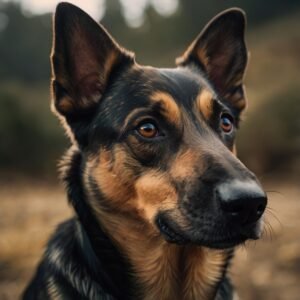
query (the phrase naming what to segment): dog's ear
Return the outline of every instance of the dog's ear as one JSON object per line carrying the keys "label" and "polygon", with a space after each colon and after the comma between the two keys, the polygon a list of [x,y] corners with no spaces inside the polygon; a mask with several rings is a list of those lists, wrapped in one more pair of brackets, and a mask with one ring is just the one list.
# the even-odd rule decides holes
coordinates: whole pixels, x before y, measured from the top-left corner
{"label": "dog's ear", "polygon": [[54,29],[53,46],[51,58],[52,68],[52,88],[54,109],[68,120],[79,119],[83,115],[95,110],[104,92],[111,74],[114,69],[121,64],[132,59],[132,55],[120,48],[117,44],[101,25],[97,23],[87,14],[77,7],[68,3],[60,3],[57,7],[54,19]]}
{"label": "dog's ear", "polygon": [[245,14],[242,10],[235,8],[224,11],[212,19],[183,55],[175,61],[180,66],[189,66],[195,69],[195,66],[201,70],[213,85],[220,96],[239,112],[245,108],[246,104],[245,94],[243,84],[243,79],[248,57],[244,37],[246,21]]}

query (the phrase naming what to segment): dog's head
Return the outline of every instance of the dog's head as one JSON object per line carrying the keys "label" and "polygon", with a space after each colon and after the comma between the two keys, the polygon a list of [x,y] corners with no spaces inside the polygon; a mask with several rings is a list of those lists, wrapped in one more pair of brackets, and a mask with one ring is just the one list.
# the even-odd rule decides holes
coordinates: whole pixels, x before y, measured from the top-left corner
{"label": "dog's head", "polygon": [[141,66],[136,63],[133,55],[119,46],[104,29],[81,10],[69,4],[62,3],[58,6],[54,23],[54,43],[52,57],[53,80],[52,85],[54,110],[64,121],[74,143],[78,145],[83,157],[84,183],[86,190],[94,193],[90,204],[98,213],[108,211],[134,219],[171,242],[182,243],[188,242],[215,248],[225,248],[234,246],[250,238],[258,238],[261,228],[261,218],[267,203],[266,196],[256,178],[235,156],[234,142],[240,114],[246,105],[243,78],[247,62],[247,52],[244,40],[245,18],[244,13],[238,9],[227,10],[213,19],[177,61],[177,67],[173,69],[163,69]]}

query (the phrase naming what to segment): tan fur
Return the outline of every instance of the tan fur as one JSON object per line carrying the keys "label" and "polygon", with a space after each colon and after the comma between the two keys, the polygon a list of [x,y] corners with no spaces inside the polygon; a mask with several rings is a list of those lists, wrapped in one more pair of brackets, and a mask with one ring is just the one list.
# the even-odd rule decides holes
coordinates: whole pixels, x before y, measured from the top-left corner
{"label": "tan fur", "polygon": [[197,97],[196,100],[196,105],[198,109],[202,114],[206,120],[209,120],[213,114],[213,93],[210,91],[206,89],[203,89]]}
{"label": "tan fur", "polygon": [[160,92],[156,92],[149,97],[153,101],[158,102],[162,105],[163,111],[163,115],[174,124],[178,126],[179,126],[181,117],[180,111],[175,101],[171,95],[167,93],[159,91]]}
{"label": "tan fur", "polygon": [[141,288],[137,296],[141,299],[146,300],[163,299],[161,300],[177,299],[180,289],[178,277],[179,276],[178,261],[180,253],[180,247],[168,244],[159,237],[150,239],[148,236],[141,233],[134,239],[127,240],[127,243],[125,244],[122,236],[119,236],[119,245],[127,255],[132,264],[140,284]]}
{"label": "tan fur", "polygon": [[[100,188],[102,193],[109,199],[112,206],[119,206],[125,211],[127,207],[126,205],[133,197],[134,199],[135,194],[132,183],[136,181],[130,169],[125,167],[125,163],[129,163],[130,158],[126,154],[120,147],[115,147],[114,154],[110,151],[103,149],[99,156],[89,158],[87,164],[87,168],[88,172],[86,175],[92,176]],[[97,210],[99,210],[99,206],[97,202],[94,205]],[[134,161],[131,162],[134,164]]]}
{"label": "tan fur", "polygon": [[[195,168],[198,157],[199,159],[199,154],[194,151],[190,149],[188,149],[177,156],[175,160],[172,164],[170,171],[170,175],[175,179],[178,180],[182,179],[186,179],[187,177],[192,178],[192,176],[195,172]],[[201,167],[198,164],[197,168]]]}
{"label": "tan fur", "polygon": [[221,279],[222,273],[221,271],[228,256],[227,252],[223,250],[214,250],[202,247],[188,246],[185,250],[184,280],[183,287],[183,292],[182,299],[186,300],[197,299],[209,299],[213,296],[214,288],[215,284]]}
{"label": "tan fur", "polygon": [[[146,300],[180,300],[209,299],[214,285],[222,275],[222,270],[226,257],[226,252],[211,250],[194,246],[180,246],[166,243],[153,223],[154,215],[161,209],[177,212],[176,218],[183,224],[184,220],[176,208],[177,202],[177,195],[168,178],[163,172],[153,170],[146,173],[135,181],[131,172],[124,167],[124,163],[129,163],[125,152],[118,146],[114,151],[115,155],[107,150],[102,150],[100,155],[88,158],[87,167],[84,178],[84,182],[89,194],[89,199],[104,229],[115,242],[130,262],[137,277],[140,287],[137,291],[136,298]],[[172,176],[183,177],[187,175],[180,165],[184,164],[188,170],[192,170],[194,155],[191,151],[187,151],[178,157],[171,172]],[[92,197],[92,190],[87,181],[88,176],[93,177],[100,189],[114,209],[110,210],[103,209],[96,199]],[[190,161],[190,169],[186,164]]]}
{"label": "tan fur", "polygon": [[177,204],[178,196],[175,190],[171,185],[169,180],[163,172],[159,172],[151,171],[153,172],[148,172],[136,181],[135,185],[136,197],[134,200],[139,211],[142,211],[144,216],[148,221],[152,222],[157,211],[162,209],[167,210],[175,209]]}

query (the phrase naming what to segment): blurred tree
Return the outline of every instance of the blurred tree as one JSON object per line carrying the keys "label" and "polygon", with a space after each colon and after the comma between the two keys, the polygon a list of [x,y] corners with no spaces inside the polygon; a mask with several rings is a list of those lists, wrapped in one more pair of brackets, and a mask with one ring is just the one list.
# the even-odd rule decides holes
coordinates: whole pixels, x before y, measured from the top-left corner
{"label": "blurred tree", "polygon": [[51,25],[51,20],[49,14],[41,16],[26,16],[22,13],[18,4],[13,2],[2,5],[1,13],[7,16],[7,25],[0,33],[0,79],[5,80],[11,80],[16,79],[26,81],[36,81],[47,80],[49,77],[49,56],[51,41],[51,35],[50,31]]}
{"label": "blurred tree", "polygon": [[[54,168],[54,163],[65,144],[65,140],[55,118],[51,116],[49,109],[49,91],[47,86],[50,78],[49,56],[51,44],[51,14],[37,15],[24,14],[18,2],[4,2],[0,0],[0,163],[0,169],[11,168],[31,172],[31,174],[48,170],[49,164]],[[208,20],[223,9],[234,6],[241,7],[247,12],[250,30],[270,21],[296,11],[300,11],[300,0],[229,0],[225,1],[219,0],[204,1],[194,0],[179,0],[178,10],[167,18],[157,12],[157,8],[149,1],[144,13],[144,23],[139,27],[133,28],[129,27],[124,16],[124,9],[119,0],[106,0],[106,13],[101,21],[120,43],[127,48],[136,52],[138,62],[158,66],[174,66],[174,60],[196,36]],[[278,169],[293,162],[299,155],[299,129],[298,112],[292,108],[297,102],[299,92],[286,87],[281,92],[284,97],[290,97],[290,105],[282,107],[277,97],[273,103],[267,99],[264,109],[268,112],[255,115],[255,122],[250,118],[240,142],[240,152],[245,161],[252,162],[249,153],[260,160],[251,164],[262,171]],[[299,34],[295,35],[291,41],[283,41],[271,30],[269,34],[259,36],[262,41],[274,38],[286,49],[285,56],[292,56],[295,61],[290,67],[294,67],[299,58]],[[260,64],[271,61],[266,70],[260,68],[255,77],[264,82],[263,74],[267,74],[269,85],[275,75],[272,68],[274,60],[279,59],[267,52],[261,56]],[[262,138],[258,148],[248,137],[255,137],[257,132],[261,133],[260,127],[264,127],[266,138]],[[283,35],[282,30],[287,34],[298,24],[275,31]],[[294,81],[298,73],[294,70]],[[276,125],[270,125],[276,118]],[[255,132],[248,128],[255,128]]]}
{"label": "blurred tree", "polygon": [[[102,21],[120,42],[125,46],[139,53],[138,59],[143,63],[173,65],[174,56],[179,55],[186,45],[195,37],[210,18],[222,10],[234,6],[239,6],[247,11],[250,26],[256,25],[300,7],[300,0],[267,0],[263,1],[257,0],[231,0],[223,1],[219,0],[203,1],[194,0],[180,1],[178,11],[166,19],[150,5],[146,7],[144,24],[137,28],[129,28],[123,16],[119,0],[108,0],[106,4],[106,13]],[[49,80],[49,56],[51,44],[51,14],[36,16],[23,15],[20,6],[17,2],[0,2],[0,7],[2,15],[7,17],[8,23],[0,32],[0,80],[16,79],[26,81],[34,81]]]}

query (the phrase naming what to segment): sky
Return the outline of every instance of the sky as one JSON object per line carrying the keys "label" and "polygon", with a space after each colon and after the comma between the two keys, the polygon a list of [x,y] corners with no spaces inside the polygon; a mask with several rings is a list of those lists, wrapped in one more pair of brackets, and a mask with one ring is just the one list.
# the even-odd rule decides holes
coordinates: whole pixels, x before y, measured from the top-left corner
{"label": "sky", "polygon": [[[167,16],[173,14],[177,9],[179,4],[178,0],[118,0],[120,1],[124,16],[128,24],[133,27],[137,27],[143,24],[144,18],[144,12],[146,8],[150,5],[154,7],[161,15]],[[35,14],[40,14],[48,12],[53,12],[57,4],[62,1],[56,0],[4,0],[7,2],[20,2],[25,12],[29,12]],[[66,2],[72,3],[78,6],[88,13],[97,20],[100,20],[103,16],[105,12],[105,4],[107,0],[70,0]]]}

